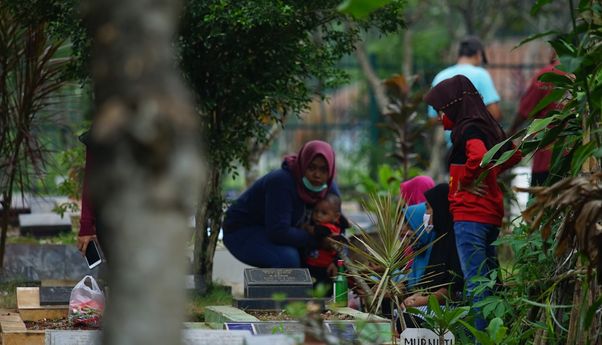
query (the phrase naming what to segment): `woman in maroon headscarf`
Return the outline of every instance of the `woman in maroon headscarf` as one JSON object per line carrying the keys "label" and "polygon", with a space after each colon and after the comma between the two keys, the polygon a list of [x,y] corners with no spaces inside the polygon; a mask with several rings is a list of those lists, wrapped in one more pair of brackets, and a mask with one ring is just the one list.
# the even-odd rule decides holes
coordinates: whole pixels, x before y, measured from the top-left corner
{"label": "woman in maroon headscarf", "polygon": [[[468,292],[474,303],[491,293],[487,291],[478,295],[472,293],[477,284],[471,279],[476,276],[489,276],[490,272],[498,267],[498,263],[493,242],[497,239],[504,214],[503,194],[497,182],[497,177],[502,171],[511,167],[520,161],[521,155],[519,150],[505,163],[492,169],[480,165],[485,153],[495,145],[505,140],[506,136],[499,124],[491,115],[484,104],[480,95],[467,77],[459,75],[438,83],[425,97],[425,101],[437,110],[445,128],[452,131],[451,135],[453,146],[449,160],[450,168],[449,194],[450,208],[453,217],[457,248]],[[475,323],[477,328],[481,330],[487,325],[482,317],[477,317]],[[487,170],[487,174],[481,183],[477,185],[478,176]],[[512,149],[511,142],[498,152]],[[498,159],[499,154],[493,158]]]}
{"label": "woman in maroon headscarf", "polygon": [[335,155],[330,145],[325,142],[316,140],[305,143],[298,154],[285,157],[281,168],[271,172],[259,179],[232,204],[227,211],[223,225],[224,233],[224,244],[237,259],[249,265],[266,268],[301,267],[300,249],[315,248],[317,244],[313,233],[314,229],[310,225],[312,207],[329,192],[339,193],[334,181],[335,173]]}

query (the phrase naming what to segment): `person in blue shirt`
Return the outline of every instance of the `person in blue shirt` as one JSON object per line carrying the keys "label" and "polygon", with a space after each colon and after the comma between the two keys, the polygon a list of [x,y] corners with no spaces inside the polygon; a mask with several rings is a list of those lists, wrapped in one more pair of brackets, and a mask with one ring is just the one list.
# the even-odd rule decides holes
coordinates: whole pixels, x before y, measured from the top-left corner
{"label": "person in blue shirt", "polygon": [[[490,74],[485,68],[480,66],[487,63],[487,59],[484,48],[480,40],[474,36],[468,36],[460,42],[457,63],[443,70],[436,75],[432,82],[432,88],[442,81],[458,75],[464,75],[471,81],[481,96],[488,110],[497,121],[501,121],[502,115],[499,105],[500,97],[496,89]],[[437,117],[437,112],[429,104],[427,112],[429,117],[435,121]],[[448,149],[451,147],[450,131],[446,131],[445,136]]]}
{"label": "person in blue shirt", "polygon": [[318,246],[320,239],[327,237],[331,233],[321,234],[319,229],[311,225],[311,213],[315,204],[330,192],[339,195],[338,188],[334,182],[335,172],[335,155],[331,146],[326,142],[314,140],[303,145],[298,154],[285,157],[281,167],[261,177],[232,204],[226,212],[223,227],[224,232],[223,239],[225,245],[232,255],[245,264],[262,268],[294,268],[301,267],[302,262],[300,254]]}

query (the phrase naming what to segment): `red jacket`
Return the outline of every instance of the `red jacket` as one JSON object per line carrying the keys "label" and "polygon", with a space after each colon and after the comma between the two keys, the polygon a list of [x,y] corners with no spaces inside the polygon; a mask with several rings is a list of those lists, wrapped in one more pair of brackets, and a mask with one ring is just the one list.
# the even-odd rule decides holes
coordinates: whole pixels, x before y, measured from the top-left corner
{"label": "red jacket", "polygon": [[[336,250],[332,250],[324,249],[319,248],[311,252],[306,259],[306,264],[310,266],[326,268],[332,263],[334,263],[337,256]],[[341,234],[341,228],[333,224],[325,223],[319,224],[329,229],[331,233],[330,237],[336,236]]]}
{"label": "red jacket", "polygon": [[[568,75],[565,73],[555,68],[560,62],[554,61],[538,71],[531,81],[529,86],[521,98],[518,111],[518,115],[526,119],[530,118],[529,114],[537,105],[540,101],[551,93],[554,88],[554,84],[549,82],[543,82],[538,80],[541,75],[551,72],[560,75]],[[549,172],[552,156],[552,150],[549,148],[543,148],[536,151],[533,157],[532,172],[536,173]],[[551,110],[558,110],[562,109],[562,103],[553,102],[532,116],[532,118],[545,118]]]}
{"label": "red jacket", "polygon": [[96,235],[96,230],[95,225],[96,221],[92,203],[89,191],[89,183],[88,179],[92,170],[92,156],[88,147],[86,147],[86,155],[83,188],[81,204],[81,208],[80,229],[78,236],[85,236]]}
{"label": "red jacket", "polygon": [[[503,194],[497,182],[497,178],[500,173],[520,162],[522,155],[519,150],[505,163],[492,169],[479,167],[483,157],[488,150],[486,146],[483,133],[475,127],[469,127],[464,131],[462,140],[456,145],[462,145],[456,149],[454,142],[454,149],[450,158],[450,192],[449,196],[450,208],[454,222],[467,221],[501,226],[504,213]],[[461,186],[466,186],[472,184],[485,170],[489,171],[483,182],[486,189],[486,195],[481,197],[461,189]]]}

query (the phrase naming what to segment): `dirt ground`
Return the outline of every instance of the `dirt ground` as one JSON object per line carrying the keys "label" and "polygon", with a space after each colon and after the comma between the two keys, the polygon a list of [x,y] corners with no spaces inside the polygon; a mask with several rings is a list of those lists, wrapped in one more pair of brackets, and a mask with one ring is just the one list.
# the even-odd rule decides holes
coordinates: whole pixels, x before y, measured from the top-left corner
{"label": "dirt ground", "polygon": [[48,329],[61,330],[94,330],[99,328],[84,326],[78,325],[80,326],[75,326],[70,323],[67,319],[61,319],[51,320],[43,319],[45,320],[33,321],[24,321],[25,325],[28,330],[44,330]]}
{"label": "dirt ground", "polygon": [[[256,317],[262,321],[291,321],[296,320],[295,318],[283,311],[282,312],[274,311],[247,311],[245,312]],[[323,320],[353,320],[352,316],[334,313],[330,311],[327,311],[321,314]]]}

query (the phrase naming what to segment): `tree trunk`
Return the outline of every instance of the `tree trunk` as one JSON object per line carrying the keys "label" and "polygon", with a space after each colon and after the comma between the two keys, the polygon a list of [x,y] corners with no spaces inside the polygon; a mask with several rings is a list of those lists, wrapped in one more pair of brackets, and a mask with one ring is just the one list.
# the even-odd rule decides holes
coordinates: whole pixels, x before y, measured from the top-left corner
{"label": "tree trunk", "polygon": [[413,45],[412,47],[413,31],[408,27],[403,33],[403,59],[402,70],[403,74],[406,78],[410,78],[413,73]]}
{"label": "tree trunk", "polygon": [[184,282],[187,222],[203,171],[199,155],[197,135],[200,127],[195,116],[190,95],[180,79],[180,72],[176,70],[171,40],[174,36],[179,13],[177,3],[169,0],[109,0],[105,1],[89,1],[84,4],[85,21],[93,38],[92,64],[96,109],[91,136],[95,167],[90,177],[90,185],[94,203],[99,211],[98,234],[105,236],[110,259],[109,278],[110,293],[104,318],[103,344],[149,345],[179,344],[183,327],[185,298],[183,286]]}
{"label": "tree trunk", "polygon": [[380,114],[384,114],[387,106],[389,103],[388,99],[386,95],[384,87],[380,78],[376,74],[372,66],[366,53],[365,48],[361,41],[356,44],[356,49],[355,54],[363,73],[366,78],[371,89],[373,90],[376,101],[378,108]]}
{"label": "tree trunk", "polygon": [[[12,197],[8,197],[4,194],[2,205],[3,209],[1,229],[0,240],[0,270],[3,270],[3,265],[4,259],[6,238],[7,234],[10,216],[12,200]],[[13,194],[10,191],[9,194]]]}
{"label": "tree trunk", "polygon": [[444,164],[445,158],[444,156],[445,148],[444,131],[442,127],[438,125],[433,128],[433,140],[431,148],[430,160],[429,167],[427,171],[427,175],[432,177],[437,182],[443,181],[445,173],[444,172]]}
{"label": "tree trunk", "polygon": [[246,164],[245,179],[245,184],[248,189],[259,177],[259,173],[258,164],[263,153],[269,148],[272,143],[278,136],[282,132],[283,126],[286,121],[286,117],[283,117],[280,123],[273,124],[265,140],[259,140],[259,138],[251,138],[249,153]]}
{"label": "tree trunk", "polygon": [[221,188],[222,172],[216,169],[211,169],[207,187],[208,193],[207,198],[203,197],[197,208],[195,219],[194,263],[193,268],[195,275],[197,275],[197,289],[202,294],[206,293],[208,288],[212,285],[212,280],[213,262],[219,234],[221,227],[223,212],[223,198],[221,194]]}

